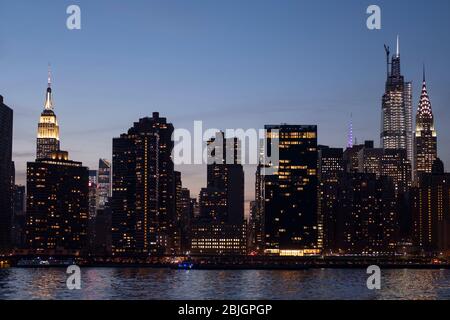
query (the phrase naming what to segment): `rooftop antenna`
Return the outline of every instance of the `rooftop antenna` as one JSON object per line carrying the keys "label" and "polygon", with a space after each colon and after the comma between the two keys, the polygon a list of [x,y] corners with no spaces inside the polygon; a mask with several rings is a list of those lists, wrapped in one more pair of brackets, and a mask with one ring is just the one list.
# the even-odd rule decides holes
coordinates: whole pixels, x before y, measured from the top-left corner
{"label": "rooftop antenna", "polygon": [[390,56],[390,47],[385,44],[384,47],[386,53],[387,65],[387,76],[389,77],[390,74],[389,69],[390,64],[389,60]]}

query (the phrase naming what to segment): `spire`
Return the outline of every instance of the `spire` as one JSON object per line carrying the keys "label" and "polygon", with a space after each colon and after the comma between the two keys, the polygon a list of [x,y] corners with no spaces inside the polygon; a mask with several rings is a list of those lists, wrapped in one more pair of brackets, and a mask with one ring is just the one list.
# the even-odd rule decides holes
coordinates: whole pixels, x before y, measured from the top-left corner
{"label": "spire", "polygon": [[426,81],[426,77],[425,66],[425,62],[423,65],[423,83],[427,82]]}
{"label": "spire", "polygon": [[425,69],[425,64],[423,67],[423,82],[418,111],[418,116],[422,118],[433,118],[432,108],[431,104],[427,90],[426,80]]}
{"label": "spire", "polygon": [[396,57],[400,57],[400,46],[399,39],[399,35],[397,35],[397,39],[396,50]]}
{"label": "spire", "polygon": [[348,135],[347,148],[352,148],[353,146],[353,130],[352,117],[352,113],[351,115],[349,129]]}
{"label": "spire", "polygon": [[51,66],[49,62],[48,67],[48,88],[51,88]]}
{"label": "spire", "polygon": [[45,110],[52,110],[53,108],[52,94],[51,83],[51,68],[49,63],[48,70],[48,85],[47,89],[46,98],[44,106]]}

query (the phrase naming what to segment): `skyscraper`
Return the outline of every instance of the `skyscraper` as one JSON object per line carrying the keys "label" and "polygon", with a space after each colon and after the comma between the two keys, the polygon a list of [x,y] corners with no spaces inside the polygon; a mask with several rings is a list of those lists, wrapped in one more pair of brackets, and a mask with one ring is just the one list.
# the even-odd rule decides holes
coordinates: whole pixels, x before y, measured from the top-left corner
{"label": "skyscraper", "polygon": [[406,149],[408,161],[412,164],[413,158],[412,125],[412,88],[411,84],[405,82],[404,77],[401,73],[400,62],[399,38],[397,36],[397,48],[396,53],[389,63],[390,55],[389,47],[386,47],[387,63],[387,79],[385,88],[385,92],[382,99],[382,109],[381,132],[380,137],[382,149]]}
{"label": "skyscraper", "polygon": [[422,89],[416,117],[415,144],[414,178],[416,182],[422,173],[431,173],[433,164],[437,157],[437,135],[434,124],[434,118],[431,103],[428,95],[425,76],[425,71],[424,69]]}
{"label": "skyscraper", "polygon": [[319,230],[322,234],[321,236],[324,249],[331,251],[336,248],[337,238],[337,229],[338,207],[340,195],[340,184],[345,172],[345,167],[343,157],[343,149],[320,146],[319,149],[318,172],[319,184],[319,200],[318,204],[319,224]]}
{"label": "skyscraper", "polygon": [[99,162],[98,174],[97,183],[97,209],[103,210],[106,204],[111,196],[111,164],[108,160],[104,159],[100,159]]}
{"label": "skyscraper", "polygon": [[112,250],[115,255],[128,255],[170,252],[170,246],[176,209],[174,164],[171,158],[173,143],[171,137],[174,129],[172,124],[167,122],[166,118],[159,117],[159,113],[155,112],[151,118],[142,118],[131,127],[128,132],[113,140],[113,190],[111,207],[112,211]]}
{"label": "skyscraper", "polygon": [[43,159],[38,159],[34,162],[27,163],[27,224],[26,229],[27,247],[34,250],[38,253],[46,253],[51,254],[58,253],[62,254],[67,253],[76,254],[87,248],[87,239],[89,210],[88,199],[88,169],[82,166],[82,163],[69,160],[67,151],[55,151]]}
{"label": "skyscraper", "polygon": [[319,245],[318,214],[318,185],[317,170],[318,162],[317,139],[317,126],[281,124],[283,125],[265,125],[267,146],[277,141],[279,145],[279,164],[274,166],[275,171],[274,175],[264,175],[264,242],[266,254],[289,255],[298,255],[316,254],[320,252]]}
{"label": "skyscraper", "polygon": [[13,125],[13,112],[3,101],[3,96],[0,95],[0,252],[9,249],[11,244],[11,235],[10,233],[13,213],[12,204],[12,191],[13,187],[12,180],[13,173],[12,158],[12,147]]}
{"label": "skyscraper", "polygon": [[[240,161],[241,152],[240,145],[240,141],[236,138],[226,138],[224,132],[217,132],[214,138],[208,140],[208,148],[207,183],[207,187],[202,190],[200,197],[200,206],[201,214],[212,217],[219,222],[224,222],[234,224],[242,224],[244,217],[244,174],[243,167]],[[215,214],[207,212],[207,207],[217,211]]]}
{"label": "skyscraper", "polygon": [[413,227],[415,244],[427,252],[438,252],[443,249],[450,247],[448,240],[448,228],[450,220],[450,173],[445,173],[443,163],[438,157],[434,162],[431,173],[424,172],[419,177],[419,181],[418,186],[412,189],[412,206],[414,226]]}
{"label": "skyscraper", "polygon": [[207,142],[208,151],[207,178],[207,187],[201,189],[199,197],[200,213],[200,218],[191,225],[191,254],[212,254],[216,255],[229,254],[233,255],[246,254],[247,250],[247,227],[244,218],[244,174],[243,167],[240,161],[241,152],[240,147],[240,141],[236,138],[226,138],[224,132],[217,132],[215,136]]}
{"label": "skyscraper", "polygon": [[44,110],[41,114],[38,126],[37,142],[36,159],[48,159],[51,153],[55,152],[60,150],[59,131],[59,127],[57,119],[55,114],[53,110],[54,107],[52,98],[51,79],[51,75],[49,70],[48,84],[44,106]]}

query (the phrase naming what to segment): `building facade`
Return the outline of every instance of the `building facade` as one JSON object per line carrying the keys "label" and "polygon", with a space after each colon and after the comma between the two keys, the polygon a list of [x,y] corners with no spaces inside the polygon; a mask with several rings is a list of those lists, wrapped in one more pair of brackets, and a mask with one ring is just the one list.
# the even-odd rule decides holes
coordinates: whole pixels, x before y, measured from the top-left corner
{"label": "building facade", "polygon": [[432,106],[428,94],[425,76],[425,72],[424,72],[422,88],[420,99],[416,116],[415,145],[414,177],[416,183],[422,173],[431,173],[433,164],[437,157],[437,135],[434,123],[434,118],[432,110]]}
{"label": "building facade", "polygon": [[82,166],[82,163],[69,160],[67,152],[60,151],[49,154],[48,159],[38,159],[34,162],[27,163],[27,215],[26,235],[27,247],[36,253],[49,254],[79,254],[87,248],[89,210],[88,169]]}
{"label": "building facade", "polygon": [[265,125],[266,133],[267,150],[271,150],[270,145],[277,140],[279,147],[279,165],[274,165],[275,173],[264,177],[264,245],[266,254],[285,255],[294,255],[299,256],[320,253],[318,215],[318,183],[317,170],[318,162],[317,139],[317,127],[305,125],[286,125]]}
{"label": "building facade", "polygon": [[158,113],[153,113],[153,117],[140,119],[128,132],[113,140],[113,184],[111,205],[112,213],[112,252],[116,255],[141,255],[170,253],[174,226],[176,205],[174,164],[171,158],[173,143],[171,138],[174,128],[165,118],[161,118]]}
{"label": "building facade", "polygon": [[12,195],[13,184],[12,181],[13,174],[12,155],[13,120],[13,110],[4,104],[3,96],[0,95],[0,177],[0,253],[9,250],[11,246],[11,232],[13,212]]}

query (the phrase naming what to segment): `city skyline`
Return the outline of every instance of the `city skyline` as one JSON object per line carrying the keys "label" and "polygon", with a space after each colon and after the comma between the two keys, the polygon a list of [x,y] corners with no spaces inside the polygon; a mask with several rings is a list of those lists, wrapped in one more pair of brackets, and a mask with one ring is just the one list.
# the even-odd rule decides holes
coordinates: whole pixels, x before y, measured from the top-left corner
{"label": "city skyline", "polygon": [[[420,33],[424,38],[419,40],[414,36],[422,26],[416,22],[417,26],[407,31],[395,25],[391,19],[394,12],[401,16],[400,4],[393,5],[385,3],[380,6],[388,13],[381,31],[373,33],[364,28],[364,5],[352,3],[343,7],[353,13],[361,8],[361,18],[343,25],[344,29],[356,26],[354,43],[347,49],[348,40],[336,45],[335,55],[342,59],[345,53],[353,58],[341,60],[349,75],[357,76],[357,86],[346,78],[342,85],[333,75],[323,80],[323,69],[332,74],[342,74],[340,66],[332,59],[328,62],[329,52],[325,50],[311,50],[320,56],[321,69],[313,69],[305,63],[311,53],[310,46],[296,44],[286,63],[277,62],[284,53],[273,49],[265,56],[257,58],[264,41],[258,37],[254,47],[244,46],[245,56],[237,59],[236,52],[225,52],[210,60],[195,59],[193,66],[187,70],[181,66],[180,73],[193,90],[186,96],[188,88],[181,87],[172,65],[167,74],[153,64],[154,72],[164,79],[146,79],[141,72],[132,77],[126,72],[121,74],[126,64],[114,63],[112,51],[109,59],[99,65],[97,70],[108,67],[110,77],[116,78],[117,82],[106,79],[100,83],[94,84],[95,79],[99,80],[94,67],[85,56],[79,60],[65,60],[72,55],[68,51],[54,48],[52,43],[36,58],[25,63],[30,69],[21,69],[1,81],[5,103],[15,110],[14,154],[18,183],[25,184],[24,169],[26,161],[33,161],[37,119],[42,110],[45,73],[49,59],[53,66],[55,107],[61,126],[62,149],[69,151],[73,157],[95,170],[99,158],[110,159],[112,138],[125,130],[129,123],[158,111],[177,127],[190,128],[194,120],[203,120],[208,127],[228,128],[261,128],[268,123],[288,123],[317,124],[319,143],[337,147],[345,146],[349,120],[352,113],[354,136],[359,140],[377,140],[379,133],[380,104],[385,76],[382,44],[394,44],[396,34],[400,34],[402,58],[402,71],[407,81],[413,81],[413,115],[416,111],[420,92],[422,61],[427,62],[427,81],[432,99],[440,147],[438,155],[446,165],[450,165],[448,130],[445,126],[449,115],[445,110],[449,98],[445,88],[450,80],[444,72],[447,62],[443,61],[449,43],[439,39],[440,51],[433,51],[428,43],[437,43],[436,26],[432,25],[434,37],[425,37],[428,25]],[[81,2],[81,6],[87,17],[86,27],[73,35],[61,25],[61,30],[47,30],[62,42],[92,44],[92,37],[98,34],[89,27],[89,23],[101,23],[87,18],[100,7]],[[196,198],[206,181],[205,166],[182,166],[175,169],[182,171],[184,184]],[[207,85],[201,77],[192,83],[189,76],[196,71],[202,75],[209,67],[224,68],[217,66],[231,58],[237,63],[226,75]],[[239,72],[245,71],[249,81],[264,71],[274,77],[246,86],[241,81],[232,85]],[[253,199],[254,169],[246,166],[246,202]],[[436,11],[436,2],[424,8],[418,3],[411,4],[414,14]],[[307,43],[325,45],[332,32],[320,29],[321,43],[311,42],[314,32],[307,36]],[[249,106],[248,114],[255,115],[242,120],[232,116],[233,112],[241,112],[244,106]],[[56,21],[43,25],[51,29],[58,22],[55,5],[47,14],[48,18],[54,17]],[[246,36],[261,34],[259,29],[254,31],[250,22],[239,17],[248,28]],[[249,63],[249,69],[239,69],[249,57],[256,54],[257,60]],[[190,33],[182,36],[172,34],[170,40],[196,38]],[[273,36],[287,30],[288,22],[272,31]],[[212,34],[204,34],[195,43],[200,50],[202,41],[211,38]],[[132,13],[145,4],[137,3],[136,8],[124,7],[124,13]],[[281,41],[284,45],[296,38],[289,32]],[[257,18],[265,17],[271,4],[266,4]],[[18,49],[14,45],[4,52],[7,58]],[[94,55],[88,45],[82,49],[86,56]],[[151,94],[137,93],[149,84]],[[314,5],[307,4],[309,12],[320,13]],[[227,41],[232,45],[235,34],[231,29]],[[222,45],[218,42],[212,42],[215,54]],[[170,80],[174,80],[179,90],[171,91]],[[316,88],[324,80],[325,94]],[[199,104],[198,108],[187,110],[184,105]],[[213,31],[220,31],[220,22],[213,23]],[[3,44],[7,48],[11,40],[7,34]],[[173,57],[159,62],[167,67]],[[262,65],[264,58],[271,59],[271,65]],[[286,20],[294,23],[294,14],[289,14]],[[287,14],[284,7],[273,14]],[[24,83],[23,89],[18,93],[17,83]],[[137,28],[136,24],[128,23],[126,28]],[[206,13],[194,11],[188,12],[202,16]],[[110,6],[108,13],[114,13],[115,5]],[[329,4],[340,13],[342,8]],[[279,84],[276,76],[286,80]],[[362,121],[368,115],[373,121]],[[296,4],[288,3],[295,9],[299,9]],[[80,142],[89,138],[90,144]],[[268,87],[272,87],[267,93],[262,93]],[[161,33],[156,39],[163,41]],[[257,24],[260,28],[262,21],[257,20]],[[86,127],[81,131],[80,122]],[[244,12],[250,10],[244,4]],[[364,43],[365,50],[358,48]],[[7,4],[14,7],[22,4]],[[99,112],[104,118],[95,116]],[[122,90],[115,90],[118,84]],[[13,71],[9,65],[5,69]],[[335,88],[330,86],[334,80]],[[155,5],[161,11],[161,5]],[[73,68],[83,70],[77,72]]]}

